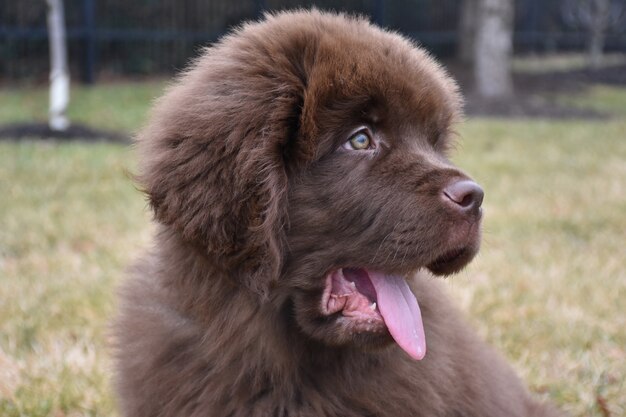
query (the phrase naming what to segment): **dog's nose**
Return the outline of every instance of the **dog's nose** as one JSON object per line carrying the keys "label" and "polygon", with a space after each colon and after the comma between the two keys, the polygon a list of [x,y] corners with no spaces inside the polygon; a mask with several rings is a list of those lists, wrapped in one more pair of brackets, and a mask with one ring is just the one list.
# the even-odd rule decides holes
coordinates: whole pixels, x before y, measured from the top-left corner
{"label": "dog's nose", "polygon": [[484,195],[484,191],[478,184],[473,181],[464,179],[456,181],[450,184],[443,189],[444,198],[452,203],[454,207],[465,213],[477,212],[483,201]]}

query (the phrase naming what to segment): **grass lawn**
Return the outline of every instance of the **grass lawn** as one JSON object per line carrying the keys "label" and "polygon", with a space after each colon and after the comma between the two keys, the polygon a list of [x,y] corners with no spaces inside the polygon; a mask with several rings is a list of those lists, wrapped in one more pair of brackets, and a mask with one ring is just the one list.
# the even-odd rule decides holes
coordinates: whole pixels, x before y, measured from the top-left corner
{"label": "grass lawn", "polygon": [[[133,133],[140,127],[145,115],[153,100],[160,95],[167,83],[163,81],[149,81],[140,83],[110,83],[91,88],[87,88],[78,85],[71,88],[71,101],[68,112],[69,119],[74,122],[87,124],[91,127]],[[48,108],[48,90],[40,87],[29,87],[18,89],[0,90],[0,125],[17,122],[46,121]]]}
{"label": "grass lawn", "polygon": [[[455,160],[481,183],[486,191],[483,250],[475,262],[458,276],[447,280],[450,291],[481,333],[505,355],[537,395],[552,399],[573,416],[620,416],[626,414],[626,252],[626,89],[598,87],[581,96],[562,98],[570,103],[618,112],[610,121],[568,121],[471,119],[459,129],[463,139]],[[0,142],[0,416],[116,416],[110,385],[111,365],[107,349],[106,325],[115,310],[115,285],[121,281],[124,267],[150,242],[151,227],[143,198],[134,188],[126,173],[135,166],[132,151],[120,144],[59,144],[24,141],[20,143]],[[100,127],[132,131],[139,127],[152,98],[158,95],[164,84],[157,82],[139,85],[119,84],[73,89],[72,118]],[[0,92],[0,122],[45,119],[46,92],[38,89]]]}

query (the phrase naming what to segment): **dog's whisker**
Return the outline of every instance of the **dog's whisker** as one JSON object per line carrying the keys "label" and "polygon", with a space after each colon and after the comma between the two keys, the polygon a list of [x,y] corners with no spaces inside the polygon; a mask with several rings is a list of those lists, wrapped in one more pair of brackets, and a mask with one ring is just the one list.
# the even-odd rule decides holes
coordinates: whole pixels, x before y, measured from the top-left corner
{"label": "dog's whisker", "polygon": [[393,232],[393,231],[385,235],[384,237],[379,244],[375,253],[371,261],[373,265],[374,264],[382,247],[385,242]]}
{"label": "dog's whisker", "polygon": [[[397,228],[401,223],[400,221],[397,221],[394,225],[391,232],[387,235],[389,236],[393,235],[395,232]],[[385,259],[383,263],[387,263],[391,255],[392,254],[388,253],[386,258]]]}
{"label": "dog's whisker", "polygon": [[404,255],[401,262],[401,267],[403,267],[406,259],[406,257],[410,248],[410,245],[406,245],[405,248]]}

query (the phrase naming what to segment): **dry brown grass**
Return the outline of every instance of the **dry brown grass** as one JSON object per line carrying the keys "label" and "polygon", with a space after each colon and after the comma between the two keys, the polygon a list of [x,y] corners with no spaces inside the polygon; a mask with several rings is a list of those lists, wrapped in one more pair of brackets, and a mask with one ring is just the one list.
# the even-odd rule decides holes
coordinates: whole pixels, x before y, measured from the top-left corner
{"label": "dry brown grass", "polygon": [[[558,403],[573,416],[620,416],[626,414],[626,329],[626,265],[624,247],[626,223],[626,121],[618,119],[599,122],[500,121],[479,119],[468,122],[462,129],[463,145],[455,160],[482,183],[486,191],[484,248],[476,261],[464,272],[446,282],[481,334],[503,351],[534,391]],[[26,142],[0,144],[0,416],[115,416],[110,389],[110,367],[105,337],[107,323],[115,308],[114,287],[121,278],[124,265],[149,243],[151,228],[143,200],[124,172],[133,166],[133,154],[123,146],[100,144],[49,144]],[[585,97],[583,103],[626,110],[626,90],[599,90]],[[147,102],[133,112],[143,115]],[[136,126],[140,116],[129,123]]]}

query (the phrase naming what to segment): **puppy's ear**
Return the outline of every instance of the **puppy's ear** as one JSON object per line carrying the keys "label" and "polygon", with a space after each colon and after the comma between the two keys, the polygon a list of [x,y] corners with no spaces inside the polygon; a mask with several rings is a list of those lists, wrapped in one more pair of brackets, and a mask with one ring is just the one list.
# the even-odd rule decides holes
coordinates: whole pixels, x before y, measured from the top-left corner
{"label": "puppy's ear", "polygon": [[[253,291],[264,294],[279,274],[282,265],[286,206],[287,179],[283,153],[290,139],[296,135],[304,88],[300,80],[289,71],[280,74],[270,66],[259,68],[263,63],[250,63],[249,59],[223,59],[234,52],[215,47],[199,60],[157,104],[149,124],[139,135],[140,170],[139,181],[145,190],[158,221],[175,229],[186,241],[199,244],[216,265],[239,279]],[[271,70],[276,76],[264,76]]]}

